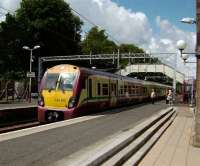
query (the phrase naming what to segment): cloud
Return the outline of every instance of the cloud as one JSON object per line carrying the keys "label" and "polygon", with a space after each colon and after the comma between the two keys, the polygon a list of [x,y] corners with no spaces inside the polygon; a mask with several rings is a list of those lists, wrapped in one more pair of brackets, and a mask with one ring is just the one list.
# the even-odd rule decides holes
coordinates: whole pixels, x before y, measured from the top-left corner
{"label": "cloud", "polygon": [[21,0],[1,0],[0,3],[0,22],[5,20],[5,14],[9,11],[13,11],[13,12],[20,7],[20,4]]}
{"label": "cloud", "polygon": [[[194,52],[195,48],[196,38],[196,34],[192,32],[187,32],[183,31],[175,26],[176,25],[171,24],[169,20],[163,19],[158,15],[155,19],[155,23],[157,27],[156,31],[151,27],[148,18],[146,14],[142,12],[136,12],[119,5],[111,0],[84,0],[84,4],[82,0],[64,0],[74,9],[86,17],[94,23],[104,29],[112,35],[115,39],[121,43],[133,43],[147,51],[156,52],[177,52],[176,42],[181,39],[186,41],[187,45],[186,51],[190,52]],[[0,6],[1,6],[10,10],[16,10],[19,6],[21,0],[4,0],[0,2]],[[83,28],[87,31],[92,27],[86,20]],[[173,62],[173,57],[167,57],[166,60]],[[180,56],[178,59],[178,66],[180,66],[181,62]],[[183,67],[182,66],[181,71]]]}
{"label": "cloud", "polygon": [[142,44],[148,43],[149,39],[152,35],[152,30],[149,24],[147,16],[144,13],[140,12],[134,12],[123,7],[118,5],[110,0],[84,0],[84,3],[81,3],[81,0],[67,0],[66,2],[70,3],[71,7],[78,11],[97,25],[99,25],[103,28],[107,30],[115,39],[121,43],[135,43],[138,45],[142,43],[144,43]]}
{"label": "cloud", "polygon": [[9,10],[14,11],[21,6],[20,5],[21,0],[1,0],[0,2],[0,6],[4,8]]}
{"label": "cloud", "polygon": [[[196,34],[193,32],[186,32],[179,29],[175,26],[171,24],[168,20],[163,20],[158,16],[156,19],[156,23],[158,27],[159,31],[156,35],[156,37],[153,42],[149,45],[149,48],[155,51],[160,52],[164,51],[167,52],[177,52],[176,44],[178,40],[184,40],[187,44],[187,46],[185,50],[183,51],[188,52],[195,52]],[[180,71],[186,74],[187,75],[194,76],[196,75],[195,71],[196,67],[196,64],[184,65],[183,66],[183,61],[180,56],[180,54],[178,54],[177,59],[177,64],[176,64]],[[175,59],[173,56],[169,56],[165,58],[168,64],[174,65],[175,61]],[[193,55],[193,57],[188,58],[188,61],[196,61],[196,59]]]}
{"label": "cloud", "polygon": [[[145,13],[139,12],[135,12],[131,10],[118,5],[110,0],[84,0],[83,4],[81,0],[66,0],[70,5],[74,9],[78,11],[86,17],[97,25],[99,25],[105,29],[116,39],[121,43],[133,43],[142,48],[153,53],[155,52],[159,53],[160,52],[177,52],[176,42],[181,39],[186,41],[187,47],[186,51],[190,52],[194,52],[196,39],[196,34],[192,32],[186,32],[179,29],[168,21],[163,19],[159,16],[155,18],[155,23],[157,26],[158,31],[154,32],[150,26],[148,18]],[[168,64],[174,65],[174,57],[167,55],[159,55],[155,55],[161,57],[166,60]],[[177,64],[180,68],[180,70],[185,69],[183,65],[181,57],[177,57]],[[86,27],[90,26],[86,21]]]}
{"label": "cloud", "polygon": [[[169,48],[167,47],[168,50],[166,51],[172,51],[176,49],[176,42],[179,40],[184,40],[187,44],[187,46],[186,51],[193,52],[195,49],[196,38],[196,34],[192,32],[186,32],[179,29],[175,26],[171,24],[168,20],[160,20],[162,19],[158,16],[156,19],[156,22],[159,29],[160,30],[159,35],[158,37],[157,37],[160,42],[167,46],[168,44]],[[163,38],[164,39],[169,41],[166,43],[163,42]]]}

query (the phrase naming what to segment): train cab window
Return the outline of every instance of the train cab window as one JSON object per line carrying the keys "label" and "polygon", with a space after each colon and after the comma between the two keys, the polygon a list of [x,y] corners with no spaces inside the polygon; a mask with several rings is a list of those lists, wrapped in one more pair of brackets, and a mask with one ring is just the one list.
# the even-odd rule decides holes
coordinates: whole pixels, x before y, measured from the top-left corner
{"label": "train cab window", "polygon": [[60,75],[59,88],[59,89],[64,90],[72,90],[73,87],[76,74],[74,73],[63,73]]}
{"label": "train cab window", "polygon": [[100,96],[101,96],[101,84],[99,82],[97,85],[97,95]]}
{"label": "train cab window", "polygon": [[108,85],[109,84],[102,84],[102,89],[103,95],[108,95],[109,94]]}
{"label": "train cab window", "polygon": [[52,90],[56,89],[57,84],[59,76],[59,74],[57,73],[48,73],[46,77],[44,85],[44,89],[49,90],[51,89]]}

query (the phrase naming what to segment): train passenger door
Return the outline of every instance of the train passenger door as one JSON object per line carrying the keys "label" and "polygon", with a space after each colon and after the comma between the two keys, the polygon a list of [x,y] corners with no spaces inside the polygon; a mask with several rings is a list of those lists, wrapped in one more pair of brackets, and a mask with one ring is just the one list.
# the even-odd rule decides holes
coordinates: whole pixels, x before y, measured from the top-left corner
{"label": "train passenger door", "polygon": [[92,97],[92,79],[90,77],[88,80],[88,99],[91,99]]}
{"label": "train passenger door", "polygon": [[116,106],[117,99],[116,95],[117,97],[117,81],[115,80],[111,80],[110,78],[110,106],[112,107]]}

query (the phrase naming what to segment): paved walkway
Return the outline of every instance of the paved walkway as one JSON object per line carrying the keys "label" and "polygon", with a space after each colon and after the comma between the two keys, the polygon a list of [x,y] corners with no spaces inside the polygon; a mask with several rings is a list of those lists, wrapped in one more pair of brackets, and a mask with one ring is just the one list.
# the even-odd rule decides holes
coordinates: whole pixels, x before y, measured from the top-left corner
{"label": "paved walkway", "polygon": [[200,164],[200,148],[199,148],[192,146],[193,136],[193,125],[194,121],[193,117],[193,113],[191,109],[187,107],[177,107],[178,116],[177,116],[175,120],[172,124],[161,137],[158,141],[144,158],[140,163],[139,165],[142,166],[199,166]]}

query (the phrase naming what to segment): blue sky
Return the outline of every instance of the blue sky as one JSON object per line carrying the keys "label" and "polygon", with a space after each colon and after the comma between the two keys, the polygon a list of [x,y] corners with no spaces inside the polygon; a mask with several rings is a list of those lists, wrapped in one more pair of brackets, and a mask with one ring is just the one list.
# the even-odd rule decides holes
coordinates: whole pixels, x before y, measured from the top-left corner
{"label": "blue sky", "polygon": [[141,11],[145,13],[149,19],[149,21],[153,28],[156,28],[155,22],[155,18],[159,15],[162,19],[166,19],[170,21],[171,23],[184,30],[189,31],[195,32],[196,30],[194,25],[189,25],[179,22],[180,19],[184,17],[190,17],[195,18],[196,6],[196,1],[194,0],[113,0],[113,2],[115,2],[122,6],[126,6],[125,7],[134,11]]}

